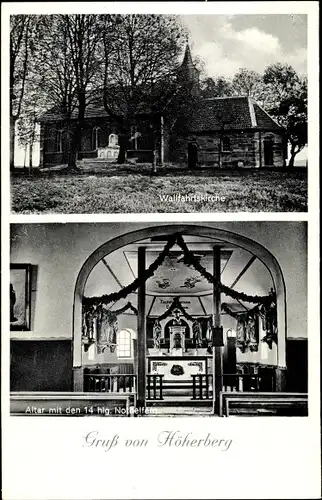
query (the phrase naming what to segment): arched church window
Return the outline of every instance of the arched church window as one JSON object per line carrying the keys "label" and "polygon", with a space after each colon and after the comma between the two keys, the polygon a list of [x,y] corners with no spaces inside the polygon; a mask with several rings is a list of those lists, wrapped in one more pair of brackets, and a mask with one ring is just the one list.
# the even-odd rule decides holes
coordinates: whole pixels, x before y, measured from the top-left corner
{"label": "arched church window", "polygon": [[222,151],[225,152],[229,152],[231,149],[231,145],[230,138],[228,137],[223,137],[222,140]]}
{"label": "arched church window", "polygon": [[131,126],[131,135],[130,139],[131,145],[131,149],[136,150],[138,149],[138,139],[139,135],[136,126]]}
{"label": "arched church window", "polygon": [[131,331],[130,331],[126,329],[121,329],[117,334],[117,357],[120,358],[131,358],[132,356],[132,338]]}
{"label": "arched church window", "polygon": [[55,151],[59,153],[62,153],[63,151],[62,134],[62,130],[60,129],[56,129],[55,134]]}
{"label": "arched church window", "polygon": [[92,150],[95,150],[99,148],[100,146],[100,134],[101,130],[100,127],[96,126],[95,126],[92,131]]}

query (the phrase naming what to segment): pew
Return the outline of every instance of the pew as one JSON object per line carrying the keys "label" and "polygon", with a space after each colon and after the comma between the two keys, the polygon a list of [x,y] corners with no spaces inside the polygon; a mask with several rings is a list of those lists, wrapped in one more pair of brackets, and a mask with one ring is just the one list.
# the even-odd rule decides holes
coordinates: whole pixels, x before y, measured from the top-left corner
{"label": "pew", "polygon": [[10,392],[10,415],[17,416],[27,415],[28,416],[57,416],[125,416],[133,416],[136,403],[136,399],[134,394],[108,393],[109,394],[99,393],[57,392]]}
{"label": "pew", "polygon": [[223,392],[220,393],[219,410],[219,416],[224,416],[229,417],[232,406],[244,410],[254,410],[258,411],[258,415],[265,415],[265,411],[275,411],[282,416],[294,416],[292,415],[306,416],[308,412],[308,395],[304,393],[267,392]]}

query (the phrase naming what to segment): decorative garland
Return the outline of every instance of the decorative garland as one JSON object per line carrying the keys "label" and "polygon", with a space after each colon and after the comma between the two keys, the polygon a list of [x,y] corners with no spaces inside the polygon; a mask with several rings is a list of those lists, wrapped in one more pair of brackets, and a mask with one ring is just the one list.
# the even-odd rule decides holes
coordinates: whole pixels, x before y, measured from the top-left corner
{"label": "decorative garland", "polygon": [[112,303],[125,298],[130,294],[134,292],[151,277],[153,276],[158,267],[162,265],[165,259],[168,255],[172,247],[176,244],[182,249],[185,258],[184,261],[187,265],[192,265],[208,282],[212,284],[223,293],[232,298],[246,302],[269,305],[274,299],[271,293],[267,296],[254,296],[248,295],[242,292],[238,292],[216,280],[213,275],[204,268],[188,248],[181,235],[178,233],[170,236],[167,243],[162,251],[157,258],[141,276],[137,278],[130,284],[125,287],[118,292],[114,292],[108,295],[106,294],[100,297],[83,297],[83,304],[90,306],[95,306]]}
{"label": "decorative garland", "polygon": [[117,316],[121,314],[129,309],[133,311],[131,312],[134,312],[134,314],[138,315],[138,311],[137,308],[134,307],[131,302],[128,302],[125,306],[116,310],[112,311],[111,312],[117,315]]}
{"label": "decorative garland", "polygon": [[165,319],[171,315],[174,310],[179,310],[186,319],[192,322],[194,322],[194,318],[188,314],[182,305],[178,297],[174,297],[173,301],[169,308],[161,315],[157,318],[156,318],[159,322]]}
{"label": "decorative garland", "polygon": [[271,295],[265,296],[254,296],[248,295],[242,292],[238,292],[229,287],[223,285],[220,281],[216,281],[213,275],[212,275],[202,266],[198,260],[194,255],[188,248],[181,235],[178,233],[177,239],[177,243],[184,253],[185,257],[185,262],[191,265],[209,282],[215,285],[217,289],[234,299],[252,303],[263,304],[271,303],[272,299]]}
{"label": "decorative garland", "polygon": [[248,313],[246,312],[235,312],[231,310],[227,304],[228,303],[222,303],[221,306],[221,310],[226,313],[232,317],[236,319],[242,314],[244,315]]}
{"label": "decorative garland", "polygon": [[153,276],[158,267],[162,265],[166,257],[171,249],[176,243],[177,235],[175,234],[170,236],[167,243],[162,251],[156,259],[143,274],[140,278],[136,278],[133,282],[122,289],[118,292],[114,292],[110,294],[105,294],[99,297],[83,297],[83,304],[90,306],[98,305],[103,304],[108,304],[112,302],[117,302],[118,300],[126,298],[130,294],[134,292],[144,283]]}

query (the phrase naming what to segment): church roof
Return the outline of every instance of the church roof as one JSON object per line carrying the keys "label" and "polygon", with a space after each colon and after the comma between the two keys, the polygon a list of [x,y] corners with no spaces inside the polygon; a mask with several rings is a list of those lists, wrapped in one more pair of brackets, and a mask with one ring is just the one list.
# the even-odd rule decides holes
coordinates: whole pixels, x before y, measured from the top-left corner
{"label": "church roof", "polygon": [[[223,130],[241,130],[246,129],[269,130],[277,130],[281,131],[282,129],[260,106],[251,99],[247,97],[229,97],[225,98],[200,98],[195,101],[192,114],[189,118],[188,130],[192,133],[198,133]],[[85,115],[85,119],[106,118],[109,116],[103,105],[102,98],[96,102],[86,107]],[[59,108],[53,108],[41,116],[38,121],[48,123],[63,120],[63,115]],[[143,104],[140,109],[140,114],[145,115],[151,114],[151,106],[147,103]],[[77,119],[77,111],[72,112],[72,118]]]}
{"label": "church roof", "polygon": [[215,98],[201,99],[196,107],[192,116],[189,120],[189,130],[192,132],[200,132],[226,130],[257,129],[260,130],[281,130],[281,128],[260,106],[251,99],[247,97],[228,97],[226,98]]}

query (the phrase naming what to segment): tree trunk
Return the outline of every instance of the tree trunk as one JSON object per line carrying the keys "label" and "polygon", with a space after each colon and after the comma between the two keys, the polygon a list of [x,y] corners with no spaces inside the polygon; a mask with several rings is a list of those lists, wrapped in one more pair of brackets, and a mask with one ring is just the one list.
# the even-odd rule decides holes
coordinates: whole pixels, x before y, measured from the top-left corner
{"label": "tree trunk", "polygon": [[84,124],[85,116],[85,110],[86,106],[85,99],[79,98],[78,117],[76,125],[72,137],[70,149],[68,157],[68,168],[71,170],[78,170],[77,163],[77,154],[80,150],[81,143]]}
{"label": "tree trunk", "polygon": [[126,159],[127,156],[128,136],[129,135],[124,132],[121,132],[119,136],[119,147],[120,145],[119,154],[117,159],[117,163],[120,164],[124,164],[127,158]]}
{"label": "tree trunk", "polygon": [[23,167],[25,170],[26,166],[26,162],[27,150],[27,145],[25,145],[24,150],[24,163]]}
{"label": "tree trunk", "polygon": [[29,172],[31,173],[32,168],[33,164],[33,142],[30,142],[29,147]]}
{"label": "tree trunk", "polygon": [[152,156],[152,173],[155,174],[157,173],[157,159],[156,161],[157,156],[155,146],[153,147]]}
{"label": "tree trunk", "polygon": [[288,167],[291,168],[295,167],[294,166],[295,157],[298,151],[295,150],[296,147],[293,145],[291,145],[290,158],[288,163]]}
{"label": "tree trunk", "polygon": [[129,147],[130,137],[131,131],[131,127],[133,123],[133,119],[131,115],[127,115],[124,119],[121,120],[121,124],[119,136],[119,147],[120,145],[119,153],[117,161],[118,164],[123,164],[126,162],[127,158],[127,151]]}
{"label": "tree trunk", "polygon": [[156,147],[157,149],[156,132],[154,127],[153,130],[152,135],[153,133],[152,142],[152,173],[155,174],[157,173],[157,154]]}
{"label": "tree trunk", "polygon": [[36,122],[34,122],[33,125],[33,127],[31,139],[29,146],[29,173],[30,175],[32,170],[33,164],[33,146],[35,138],[35,132]]}
{"label": "tree trunk", "polygon": [[10,119],[10,171],[13,171],[15,166],[14,164],[15,148],[15,128],[16,120],[15,118],[11,116]]}
{"label": "tree trunk", "polygon": [[76,136],[78,135],[77,128],[76,126],[70,142],[70,146],[68,154],[68,168],[71,170],[75,170],[77,167],[76,162],[77,164],[77,141]]}

